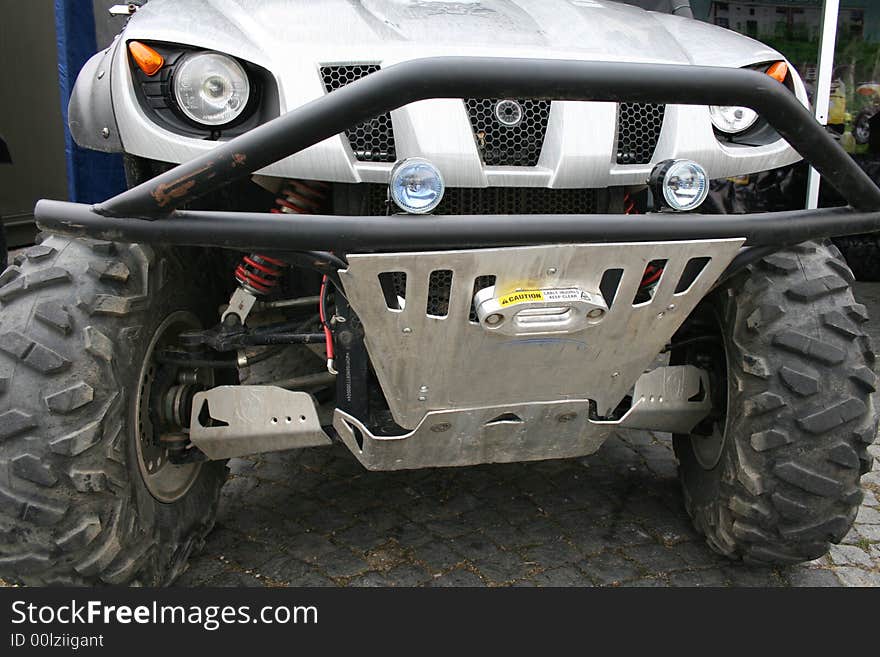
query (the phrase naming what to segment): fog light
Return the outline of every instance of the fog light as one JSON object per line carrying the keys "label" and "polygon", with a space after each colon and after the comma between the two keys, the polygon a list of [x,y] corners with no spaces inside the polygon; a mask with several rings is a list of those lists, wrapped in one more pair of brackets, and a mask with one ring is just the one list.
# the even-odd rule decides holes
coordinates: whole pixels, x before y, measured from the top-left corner
{"label": "fog light", "polygon": [[439,171],[433,164],[422,158],[409,158],[398,163],[392,171],[390,182],[390,195],[392,200],[399,208],[408,213],[423,214],[433,211],[441,202],[445,189],[444,181]]}
{"label": "fog light", "polygon": [[650,177],[649,182],[655,198],[665,206],[677,211],[685,212],[695,210],[706,200],[709,190],[709,183],[707,174],[704,168],[696,162],[689,160],[668,160],[658,164],[654,169]]}

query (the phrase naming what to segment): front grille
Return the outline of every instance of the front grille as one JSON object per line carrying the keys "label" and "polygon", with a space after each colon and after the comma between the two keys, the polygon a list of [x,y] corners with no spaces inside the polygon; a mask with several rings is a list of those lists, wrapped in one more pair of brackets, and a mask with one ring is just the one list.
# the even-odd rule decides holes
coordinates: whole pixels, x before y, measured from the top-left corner
{"label": "front grille", "polygon": [[617,164],[646,164],[651,162],[659,140],[665,113],[665,105],[645,103],[623,103],[619,105],[618,120]]}
{"label": "front grille", "polygon": [[[441,203],[433,213],[439,215],[504,214],[593,214],[599,212],[599,199],[595,189],[565,189],[490,187],[488,188],[448,188]],[[370,184],[367,201],[368,215],[384,215],[388,213],[387,186],[379,184]],[[398,212],[397,208],[392,204],[390,212]]]}
{"label": "front grille", "polygon": [[[392,121],[389,113],[385,113],[346,131],[346,135],[357,160],[376,162],[396,162],[396,155]],[[331,92],[379,70],[379,65],[363,65],[341,65],[321,67],[320,71],[327,93]]]}
{"label": "front grille", "polygon": [[498,104],[508,99],[466,99],[465,103],[477,145],[485,165],[536,166],[542,149],[550,112],[551,100],[515,99],[522,117],[515,125],[506,125],[499,120],[496,111]]}

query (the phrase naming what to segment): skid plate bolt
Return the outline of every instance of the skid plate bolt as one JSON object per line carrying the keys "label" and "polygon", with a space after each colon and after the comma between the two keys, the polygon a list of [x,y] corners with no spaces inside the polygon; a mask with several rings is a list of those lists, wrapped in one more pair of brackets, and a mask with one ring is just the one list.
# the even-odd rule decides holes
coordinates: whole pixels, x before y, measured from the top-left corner
{"label": "skid plate bolt", "polygon": [[105,127],[101,129],[101,134],[104,139],[108,139],[110,135],[110,131],[109,128]]}
{"label": "skid plate bolt", "polygon": [[435,433],[442,433],[447,431],[451,428],[451,424],[447,422],[444,422],[433,425],[430,430]]}
{"label": "skid plate bolt", "polygon": [[556,267],[549,267],[546,271],[547,275],[553,275],[557,274],[558,270]]}
{"label": "skid plate bolt", "polygon": [[418,401],[423,402],[427,400],[427,397],[423,395],[419,395],[421,396],[418,396]]}
{"label": "skid plate bolt", "polygon": [[657,319],[661,319],[663,318],[665,314],[664,312],[661,312],[657,314]]}
{"label": "skid plate bolt", "polygon": [[420,392],[423,393],[427,393],[429,389],[427,385],[421,385],[419,389]]}
{"label": "skid plate bolt", "polygon": [[557,416],[557,421],[561,423],[565,423],[569,422],[573,420],[577,417],[577,414],[572,412],[567,413],[563,413]]}
{"label": "skid plate bolt", "polygon": [[675,304],[670,304],[667,308],[668,311],[672,311],[675,310],[676,307]]}
{"label": "skid plate bolt", "polygon": [[500,324],[503,320],[503,316],[498,313],[494,313],[486,317],[485,323],[490,326],[496,326]]}
{"label": "skid plate bolt", "polygon": [[611,374],[611,377],[614,378],[618,377],[620,373],[616,371]]}
{"label": "skid plate bolt", "polygon": [[412,329],[409,327],[404,327],[401,331],[405,334],[410,334],[412,333]]}

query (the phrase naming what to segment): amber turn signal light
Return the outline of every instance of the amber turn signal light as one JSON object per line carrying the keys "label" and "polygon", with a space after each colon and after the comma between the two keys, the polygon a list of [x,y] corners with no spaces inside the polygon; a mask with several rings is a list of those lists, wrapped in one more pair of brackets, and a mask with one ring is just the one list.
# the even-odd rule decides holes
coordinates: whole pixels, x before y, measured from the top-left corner
{"label": "amber turn signal light", "polygon": [[766,73],[771,77],[781,83],[784,83],[788,75],[789,70],[787,62],[779,61],[770,66]]}
{"label": "amber turn signal light", "polygon": [[161,69],[164,64],[164,58],[154,49],[138,41],[131,41],[128,46],[130,52],[135,62],[142,71],[148,76],[153,76]]}

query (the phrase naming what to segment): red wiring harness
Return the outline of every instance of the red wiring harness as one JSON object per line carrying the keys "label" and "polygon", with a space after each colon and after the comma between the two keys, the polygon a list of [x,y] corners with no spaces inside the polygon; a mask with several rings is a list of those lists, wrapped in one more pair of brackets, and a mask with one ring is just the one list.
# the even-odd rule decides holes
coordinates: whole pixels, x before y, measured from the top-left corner
{"label": "red wiring harness", "polygon": [[325,274],[322,279],[319,297],[319,317],[324,332],[326,349],[328,371],[332,373],[336,373],[334,361],[335,357],[332,332],[328,323],[325,302],[328,291],[328,279]]}
{"label": "red wiring harness", "polygon": [[[663,267],[659,267],[649,263],[646,267],[640,286],[645,287],[656,283],[662,275],[663,271]],[[636,207],[636,202],[629,193],[624,193],[624,211],[626,215],[631,215],[640,214]]]}

